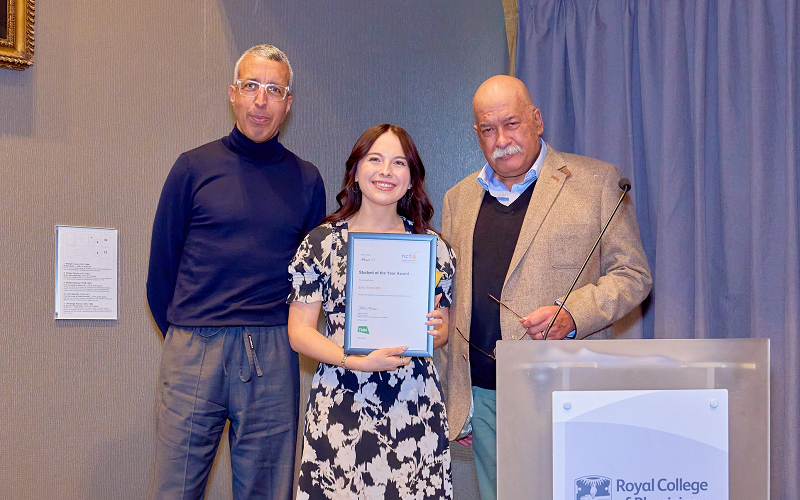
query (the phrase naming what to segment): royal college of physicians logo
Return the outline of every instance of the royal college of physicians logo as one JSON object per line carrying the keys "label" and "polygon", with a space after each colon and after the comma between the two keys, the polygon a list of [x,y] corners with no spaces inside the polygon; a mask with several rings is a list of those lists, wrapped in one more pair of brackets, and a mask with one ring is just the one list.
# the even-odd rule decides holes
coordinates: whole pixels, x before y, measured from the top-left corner
{"label": "royal college of physicians logo", "polygon": [[583,476],[575,480],[575,500],[611,500],[611,479],[603,476]]}

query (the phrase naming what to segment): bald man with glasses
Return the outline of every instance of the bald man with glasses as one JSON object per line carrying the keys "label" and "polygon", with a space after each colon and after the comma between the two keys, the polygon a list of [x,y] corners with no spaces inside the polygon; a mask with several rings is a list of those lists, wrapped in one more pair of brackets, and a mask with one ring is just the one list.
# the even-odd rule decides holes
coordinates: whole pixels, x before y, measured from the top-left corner
{"label": "bald man with glasses", "polygon": [[181,154],[168,174],[155,215],[146,292],[152,315],[164,338],[158,387],[157,438],[154,477],[149,491],[152,499],[202,499],[224,426],[228,421],[234,499],[291,499],[299,402],[298,355],[290,348],[287,331],[288,307],[285,301],[291,288],[285,271],[305,233],[318,225],[325,214],[324,184],[316,167],[293,154],[278,141],[279,129],[291,108],[293,73],[286,54],[271,45],[258,45],[244,52],[234,68],[234,80],[227,90],[237,122],[228,136]]}

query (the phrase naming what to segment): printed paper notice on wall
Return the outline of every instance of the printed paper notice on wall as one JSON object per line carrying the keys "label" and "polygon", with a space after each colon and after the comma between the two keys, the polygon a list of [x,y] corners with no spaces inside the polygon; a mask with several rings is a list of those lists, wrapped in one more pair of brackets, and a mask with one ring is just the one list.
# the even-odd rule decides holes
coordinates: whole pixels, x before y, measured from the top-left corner
{"label": "printed paper notice on wall", "polygon": [[118,231],[114,229],[62,226],[56,226],[56,272],[55,295],[55,319],[94,319],[117,320],[118,278],[117,250],[118,246]]}

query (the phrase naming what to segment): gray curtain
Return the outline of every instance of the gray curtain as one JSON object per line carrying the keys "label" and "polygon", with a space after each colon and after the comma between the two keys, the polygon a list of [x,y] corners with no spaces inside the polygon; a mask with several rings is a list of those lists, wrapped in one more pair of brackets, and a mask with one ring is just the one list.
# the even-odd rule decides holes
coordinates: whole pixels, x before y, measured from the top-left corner
{"label": "gray curtain", "polygon": [[800,10],[796,0],[726,1],[520,0],[515,74],[527,84],[544,117],[545,138],[559,150],[592,156],[614,163],[631,179],[643,240],[654,275],[653,291],[645,307],[640,330],[644,338],[722,338],[765,337],[771,340],[771,499],[794,500],[800,498],[800,344],[800,279],[798,198],[800,155]]}

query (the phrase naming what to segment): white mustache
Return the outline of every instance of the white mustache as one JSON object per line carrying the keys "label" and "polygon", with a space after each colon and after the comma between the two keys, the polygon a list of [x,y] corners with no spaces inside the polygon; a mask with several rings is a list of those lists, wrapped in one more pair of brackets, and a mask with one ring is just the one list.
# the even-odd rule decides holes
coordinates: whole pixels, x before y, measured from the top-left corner
{"label": "white mustache", "polygon": [[522,148],[517,145],[511,145],[505,148],[495,149],[492,155],[493,159],[497,159],[501,157],[509,155],[522,153]]}

